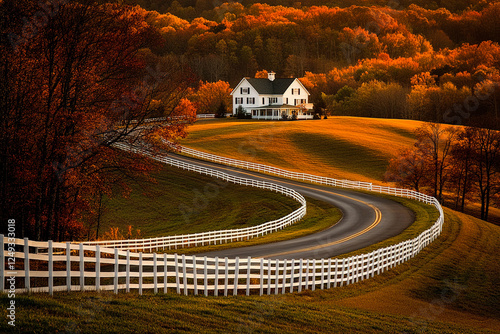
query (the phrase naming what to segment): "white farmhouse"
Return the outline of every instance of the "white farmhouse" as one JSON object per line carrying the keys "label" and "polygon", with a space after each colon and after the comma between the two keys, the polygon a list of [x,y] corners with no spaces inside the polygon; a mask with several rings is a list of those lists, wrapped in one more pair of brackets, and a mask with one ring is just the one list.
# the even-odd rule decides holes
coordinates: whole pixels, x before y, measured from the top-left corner
{"label": "white farmhouse", "polygon": [[275,72],[268,72],[268,78],[243,78],[230,94],[233,96],[233,115],[237,114],[239,106],[243,108],[247,114],[251,114],[253,119],[264,119],[275,120],[282,119],[284,114],[291,118],[293,114],[297,115],[297,119],[313,119],[312,104],[308,103],[309,93],[300,81],[295,78],[275,78]]}

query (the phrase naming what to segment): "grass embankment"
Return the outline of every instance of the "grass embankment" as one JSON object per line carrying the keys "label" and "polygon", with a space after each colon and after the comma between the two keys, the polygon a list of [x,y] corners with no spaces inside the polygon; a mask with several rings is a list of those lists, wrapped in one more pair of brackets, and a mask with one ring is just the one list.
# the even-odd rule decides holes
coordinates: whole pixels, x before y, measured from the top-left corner
{"label": "grass embankment", "polygon": [[188,146],[208,152],[234,158],[272,165],[290,170],[337,178],[381,183],[389,161],[400,149],[412,146],[415,139],[413,131],[423,124],[417,121],[378,119],[347,117],[332,117],[326,120],[286,122],[279,121],[275,122],[250,120],[246,121],[233,119],[198,122],[189,128],[190,135],[182,143]]}
{"label": "grass embankment", "polygon": [[132,190],[129,198],[118,197],[107,200],[100,235],[111,227],[117,227],[125,235],[129,225],[141,231],[141,237],[154,237],[247,227],[256,225],[285,216],[300,207],[299,203],[284,195],[270,191],[256,188],[237,185],[196,173],[164,165],[159,173],[154,176],[158,183],[143,183],[131,184]]}
{"label": "grass embankment", "polygon": [[336,224],[342,216],[341,211],[335,207],[325,202],[306,197],[307,205],[307,214],[302,220],[282,230],[260,237],[242,241],[232,242],[227,244],[213,245],[200,247],[196,247],[165,250],[166,253],[192,254],[232,248],[243,247],[275,242],[293,239],[324,230]]}
{"label": "grass embankment", "polygon": [[[51,333],[59,331],[90,333],[114,332],[127,333],[135,332],[168,333],[189,331],[210,333],[231,332],[312,333],[488,333],[500,331],[500,293],[497,288],[500,284],[500,254],[497,249],[500,238],[500,228],[471,217],[446,209],[446,222],[441,236],[410,261],[371,279],[345,287],[321,291],[314,291],[274,296],[226,297],[180,296],[173,294],[146,294],[140,297],[135,293],[115,295],[111,293],[58,293],[51,297],[44,295],[16,295],[16,328],[10,328],[5,320],[0,323],[0,332],[10,332]],[[8,298],[4,294],[0,298],[3,305],[7,305]],[[2,307],[2,318],[6,320],[6,308]]]}

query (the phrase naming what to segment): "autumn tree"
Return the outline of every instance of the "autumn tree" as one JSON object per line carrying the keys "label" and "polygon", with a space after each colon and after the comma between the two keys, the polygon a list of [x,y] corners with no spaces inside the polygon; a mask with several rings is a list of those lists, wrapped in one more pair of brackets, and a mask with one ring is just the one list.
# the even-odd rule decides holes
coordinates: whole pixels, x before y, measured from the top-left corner
{"label": "autumn tree", "polygon": [[7,0],[0,3],[1,33],[0,38],[0,107],[2,111],[0,118],[1,163],[0,176],[0,213],[2,221],[16,219],[19,236],[38,240],[45,239],[64,240],[80,238],[85,231],[82,222],[82,213],[91,211],[94,198],[103,193],[108,194],[129,175],[146,175],[154,166],[146,159],[121,153],[113,148],[115,143],[144,140],[161,130],[177,137],[185,135],[186,121],[154,126],[148,131],[138,131],[152,112],[153,99],[166,115],[175,108],[185,91],[179,69],[170,65],[163,68],[148,67],[139,50],[160,42],[155,29],[145,23],[145,16],[129,7],[113,4],[101,4],[90,1],[53,3],[50,8],[41,2]]}
{"label": "autumn tree", "polygon": [[232,104],[230,93],[231,93],[231,89],[228,82],[221,81],[215,82],[201,82],[199,88],[193,93],[192,99],[196,105],[199,113],[211,113],[215,114],[221,105],[225,106],[227,112],[231,111],[230,107]]}
{"label": "autumn tree", "polygon": [[448,172],[451,167],[450,161],[450,157],[452,145],[455,139],[456,130],[453,128],[444,126],[438,123],[427,123],[416,130],[417,141],[416,146],[429,161],[430,180],[433,196],[441,202],[443,201],[443,190],[449,177]]}
{"label": "autumn tree", "polygon": [[428,165],[428,158],[424,155],[422,151],[416,148],[411,148],[400,151],[397,156],[391,159],[387,170],[384,176],[386,181],[395,182],[400,187],[407,187],[413,189],[420,193],[422,186],[428,183],[428,174],[429,170]]}
{"label": "autumn tree", "polygon": [[476,166],[475,155],[475,147],[478,136],[478,129],[471,127],[465,127],[457,132],[456,141],[453,145],[451,151],[451,163],[452,167],[451,172],[451,190],[455,192],[455,207],[464,213],[466,199],[471,197],[474,178]]}
{"label": "autumn tree", "polygon": [[481,203],[481,219],[488,220],[491,199],[495,189],[498,187],[500,181],[499,177],[500,173],[500,134],[498,131],[482,128],[476,130],[477,132],[476,144],[473,154],[476,166],[475,171],[476,180],[479,191],[479,195]]}

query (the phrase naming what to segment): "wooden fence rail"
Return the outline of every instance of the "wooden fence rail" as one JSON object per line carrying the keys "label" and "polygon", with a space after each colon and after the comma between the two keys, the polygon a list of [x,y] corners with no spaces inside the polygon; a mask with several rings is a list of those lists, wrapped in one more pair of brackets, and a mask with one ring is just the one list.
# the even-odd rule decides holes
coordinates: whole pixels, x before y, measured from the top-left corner
{"label": "wooden fence rail", "polygon": [[[342,259],[295,259],[289,260],[241,258],[212,258],[171,254],[146,253],[107,247],[97,244],[88,245],[68,243],[42,242],[0,236],[0,259],[3,264],[0,269],[0,291],[7,292],[12,289],[18,292],[47,292],[52,294],[56,291],[112,290],[116,293],[134,290],[142,294],[144,290],[151,290],[155,293],[199,294],[221,296],[244,294],[275,294],[320,289],[327,289],[351,284],[371,277],[408,260],[413,257],[440,235],[444,219],[442,207],[435,198],[409,190],[376,186],[362,182],[340,181],[336,186],[342,185],[405,197],[412,198],[435,206],[439,212],[439,217],[431,227],[412,239],[366,253]],[[323,178],[329,182],[334,179]]]}

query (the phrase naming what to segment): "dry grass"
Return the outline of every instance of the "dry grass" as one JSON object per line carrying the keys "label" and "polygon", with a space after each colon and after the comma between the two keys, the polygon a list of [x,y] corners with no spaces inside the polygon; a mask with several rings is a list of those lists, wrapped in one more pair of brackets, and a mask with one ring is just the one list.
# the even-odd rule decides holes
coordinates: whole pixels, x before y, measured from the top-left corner
{"label": "dry grass", "polygon": [[352,308],[416,318],[415,327],[424,328],[428,322],[441,321],[485,329],[500,330],[500,293],[497,288],[500,284],[500,255],[498,251],[498,242],[500,238],[500,227],[482,221],[446,208],[446,222],[443,235],[427,248],[416,259],[395,269],[385,277],[381,276],[358,287],[364,294],[353,290],[349,292],[344,291],[345,296],[339,300],[338,305]]}
{"label": "dry grass", "polygon": [[228,120],[224,121],[198,122],[189,129],[190,135],[183,143],[188,146],[212,153],[229,156],[234,158],[263,163],[291,170],[333,177],[381,183],[389,159],[401,149],[412,145],[414,141],[413,131],[420,126],[421,122],[402,120],[395,120],[343,117],[332,117],[327,120],[287,122],[251,121]]}

